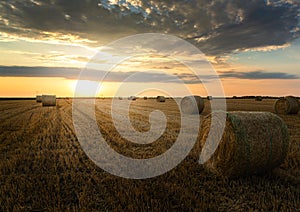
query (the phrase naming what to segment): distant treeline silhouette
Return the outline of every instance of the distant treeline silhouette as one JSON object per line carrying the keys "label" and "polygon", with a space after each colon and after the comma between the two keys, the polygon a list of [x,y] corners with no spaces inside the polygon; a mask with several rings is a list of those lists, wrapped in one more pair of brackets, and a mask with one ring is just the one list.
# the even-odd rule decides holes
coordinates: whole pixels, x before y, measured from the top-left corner
{"label": "distant treeline silhouette", "polygon": [[[227,99],[255,99],[259,98],[266,99],[278,99],[284,97],[282,96],[277,96],[279,97],[271,96],[234,96],[230,97],[225,97]],[[36,100],[36,97],[0,97],[0,101],[3,100]],[[119,97],[75,97],[76,98],[81,99],[106,99],[121,98]],[[75,99],[72,97],[57,97],[57,99]],[[157,98],[156,96],[154,97],[150,96],[146,98],[149,99],[155,99]],[[223,98],[225,98],[223,97],[212,97],[216,99]],[[138,99],[142,99],[145,97],[135,97]],[[172,97],[164,97],[167,99],[172,99]],[[182,97],[174,97],[175,99],[178,98],[184,98]],[[296,97],[294,98],[300,99],[300,97]],[[205,99],[206,99],[206,97],[202,97]]]}

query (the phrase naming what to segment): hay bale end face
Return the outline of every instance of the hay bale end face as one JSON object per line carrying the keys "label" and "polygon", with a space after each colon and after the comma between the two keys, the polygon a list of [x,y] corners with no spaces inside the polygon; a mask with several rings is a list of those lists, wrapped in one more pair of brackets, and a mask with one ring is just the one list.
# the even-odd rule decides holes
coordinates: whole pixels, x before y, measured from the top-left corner
{"label": "hay bale end face", "polygon": [[38,95],[36,97],[36,102],[41,103],[42,101],[42,96]]}
{"label": "hay bale end face", "polygon": [[276,101],[274,105],[275,112],[278,114],[297,114],[299,111],[300,110],[300,106],[299,102],[297,98],[290,96],[286,96],[288,97],[281,98]]}
{"label": "hay bale end face", "polygon": [[158,101],[156,102],[165,102],[166,100],[167,99],[163,96],[157,96],[156,100]]}
{"label": "hay bale end face", "polygon": [[42,105],[45,106],[56,106],[56,96],[54,95],[42,95]]}
{"label": "hay bale end face", "polygon": [[[256,174],[261,174],[270,171],[281,164],[284,160],[287,154],[289,146],[289,136],[286,124],[284,123],[282,119],[273,113],[265,112],[228,112],[226,115],[226,124],[222,138],[216,150],[210,159],[203,164],[207,169],[216,174],[227,177],[232,178]],[[204,119],[201,131],[201,136],[200,144],[204,155],[209,148],[211,148],[208,143],[205,147],[205,144],[210,128],[212,114],[211,114]]]}
{"label": "hay bale end face", "polygon": [[187,96],[182,99],[180,104],[181,110],[184,114],[199,114],[203,111],[204,107],[204,100],[199,96]]}

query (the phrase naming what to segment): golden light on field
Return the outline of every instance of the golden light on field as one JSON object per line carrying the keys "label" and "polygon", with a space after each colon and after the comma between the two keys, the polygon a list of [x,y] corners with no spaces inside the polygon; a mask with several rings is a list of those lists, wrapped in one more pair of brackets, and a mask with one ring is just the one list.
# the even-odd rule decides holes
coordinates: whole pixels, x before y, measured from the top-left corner
{"label": "golden light on field", "polygon": [[[1,183],[0,198],[5,204],[0,205],[0,211],[6,211],[5,208],[20,210],[35,208],[56,211],[82,207],[89,211],[131,208],[141,211],[156,209],[161,211],[171,208],[182,210],[187,208],[216,211],[231,208],[258,210],[276,209],[286,211],[294,211],[298,207],[300,160],[299,154],[300,120],[300,115],[281,115],[282,120],[287,123],[288,130],[291,142],[287,157],[283,164],[273,172],[266,175],[257,175],[228,180],[208,173],[198,162],[201,149],[199,142],[188,156],[174,169],[156,178],[140,180],[126,179],[114,175],[96,166],[94,162],[90,159],[78,141],[77,135],[73,124],[71,99],[57,99],[57,107],[44,108],[33,100],[5,101],[0,101],[0,126],[1,154],[0,168],[2,176]],[[149,121],[149,114],[154,110],[161,110],[167,117],[167,126],[162,135],[152,144],[138,145],[124,138],[118,133],[111,115],[113,109],[110,99],[103,100],[99,98],[96,102],[95,114],[97,123],[103,137],[109,146],[120,154],[137,160],[152,158],[163,154],[172,148],[181,129],[180,111],[175,101],[168,99],[163,103],[158,103],[155,99],[139,100],[132,103],[130,109],[130,120],[133,127],[140,132],[145,132],[151,129]],[[250,111],[273,112],[274,99],[264,99],[260,103],[252,99],[227,99],[228,111]],[[272,142],[272,147],[265,144],[265,148],[271,148],[272,156],[279,153],[273,142],[282,136],[277,136],[270,140],[268,136],[263,142],[268,143]],[[262,132],[261,128],[255,128],[254,136],[261,138],[266,133],[280,134],[281,130],[266,130]],[[208,100],[205,100],[205,106],[201,116],[201,123],[204,123],[204,117],[211,113]],[[127,111],[118,107],[114,110],[123,117]],[[271,160],[267,152],[267,160],[259,160],[268,164]],[[69,88],[72,83],[62,80]],[[253,149],[260,152],[256,145],[251,145]],[[84,108],[80,111],[84,114]],[[59,199],[60,205],[56,205]],[[99,191],[103,191],[99,196]]]}

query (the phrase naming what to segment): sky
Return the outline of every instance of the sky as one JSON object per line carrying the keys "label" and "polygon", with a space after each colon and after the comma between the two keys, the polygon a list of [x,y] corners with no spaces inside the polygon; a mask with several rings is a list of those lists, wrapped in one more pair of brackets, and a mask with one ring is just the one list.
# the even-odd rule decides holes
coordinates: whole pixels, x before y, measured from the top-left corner
{"label": "sky", "polygon": [[[291,95],[300,96],[300,0],[179,0],[169,1],[155,0],[149,1],[141,0],[8,0],[0,2],[0,97],[30,97],[39,94],[55,94],[59,96],[75,96],[76,86],[85,69],[88,73],[83,80],[93,86],[98,86],[97,96],[157,95],[167,90],[174,90],[173,95],[181,96],[187,94],[182,90],[183,83],[194,95],[210,95],[213,87],[210,82],[219,78],[226,96],[259,95],[278,96]],[[158,33],[177,37],[199,49],[203,55],[194,55],[200,62],[205,60],[209,62],[216,75],[207,77],[195,76],[194,72],[182,62],[159,54],[148,46],[147,55],[130,57],[118,64],[114,64],[114,68],[108,71],[112,61],[119,56],[133,55],[138,46],[133,42],[142,42],[131,38],[129,50],[117,45],[114,51],[106,47],[122,40],[142,33]],[[167,45],[160,42],[160,51]],[[89,95],[82,91],[79,95]],[[189,58],[188,54],[183,58]]]}

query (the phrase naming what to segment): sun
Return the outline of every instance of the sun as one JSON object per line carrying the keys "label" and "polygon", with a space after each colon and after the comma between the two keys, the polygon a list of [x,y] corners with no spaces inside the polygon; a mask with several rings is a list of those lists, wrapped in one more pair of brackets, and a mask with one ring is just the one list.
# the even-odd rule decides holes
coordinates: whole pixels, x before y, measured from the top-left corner
{"label": "sun", "polygon": [[72,91],[74,97],[96,97],[100,96],[100,92],[102,91],[102,83],[94,81],[86,80],[72,80],[69,82],[69,86]]}

